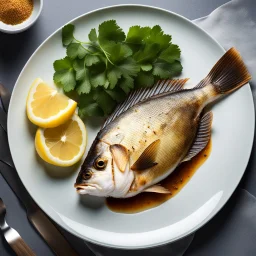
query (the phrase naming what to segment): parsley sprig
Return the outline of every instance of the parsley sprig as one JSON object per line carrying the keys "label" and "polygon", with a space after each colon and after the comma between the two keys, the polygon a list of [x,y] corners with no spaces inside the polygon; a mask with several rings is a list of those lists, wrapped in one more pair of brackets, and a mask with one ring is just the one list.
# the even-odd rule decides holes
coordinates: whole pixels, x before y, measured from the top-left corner
{"label": "parsley sprig", "polygon": [[97,32],[95,28],[92,28],[88,36],[88,41],[81,41],[74,37],[75,26],[71,24],[64,26],[62,30],[62,42],[66,49],[67,57],[54,61],[54,82],[58,85],[62,87],[65,92],[75,91],[79,96],[78,104],[79,108],[79,114],[81,117],[90,116],[102,116],[110,114],[118,103],[124,100],[127,94],[134,88],[149,87],[153,85],[157,80],[171,78],[180,74],[182,70],[182,66],[180,62],[180,50],[178,46],[171,43],[171,36],[164,33],[159,25],[152,27],[131,26],[127,34],[117,25],[116,20],[108,20],[99,25]]}

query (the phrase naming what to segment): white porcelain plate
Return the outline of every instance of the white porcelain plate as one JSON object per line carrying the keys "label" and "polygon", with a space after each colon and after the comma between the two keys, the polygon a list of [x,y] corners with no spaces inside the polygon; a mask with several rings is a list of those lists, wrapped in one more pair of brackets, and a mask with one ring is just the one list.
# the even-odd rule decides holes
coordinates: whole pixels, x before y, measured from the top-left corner
{"label": "white porcelain plate", "polygon": [[[73,186],[80,166],[75,167],[76,171],[69,176],[61,177],[51,177],[59,171],[46,165],[37,157],[34,146],[35,127],[28,121],[25,111],[26,99],[31,82],[38,76],[48,82],[52,81],[54,60],[59,59],[65,56],[65,50],[62,46],[61,39],[61,28],[44,42],[36,51],[27,63],[17,81],[12,95],[8,118],[8,135],[12,156],[20,178],[31,195],[39,205],[53,220],[72,233],[86,240],[99,244],[112,247],[133,249],[151,247],[174,241],[191,233],[201,227],[219,211],[227,201],[237,186],[245,170],[251,150],[254,131],[254,112],[252,94],[248,84],[218,103],[213,107],[212,152],[209,158],[177,196],[158,207],[136,214],[126,214],[114,213],[107,208],[101,198],[89,197],[79,197]],[[164,10],[151,7],[129,5],[127,6],[117,6],[101,9],[81,16],[72,21],[76,28],[75,35],[79,38],[87,40],[87,36],[91,28],[97,28],[100,23],[106,20],[113,19],[126,31],[131,25],[152,26],[158,23],[165,32],[172,35],[173,42],[180,46],[182,53],[183,77],[189,77],[191,85],[196,84],[204,77],[215,63],[224,54],[224,49],[211,37],[188,20],[176,14]],[[99,124],[90,121],[87,125],[88,131],[88,150],[99,128]]]}

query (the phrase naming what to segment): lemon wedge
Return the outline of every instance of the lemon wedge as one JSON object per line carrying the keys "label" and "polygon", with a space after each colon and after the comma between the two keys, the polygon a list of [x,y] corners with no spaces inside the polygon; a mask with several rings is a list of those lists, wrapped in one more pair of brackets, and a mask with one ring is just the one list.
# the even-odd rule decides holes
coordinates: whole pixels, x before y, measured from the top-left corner
{"label": "lemon wedge", "polygon": [[41,127],[46,128],[50,128],[58,126],[64,123],[69,119],[70,119],[76,109],[77,103],[63,94],[58,92],[57,89],[53,88],[48,85],[41,79],[37,78],[32,84],[27,98],[27,102],[26,106],[27,112],[28,117],[31,122]]}
{"label": "lemon wedge", "polygon": [[51,164],[58,166],[70,166],[74,164],[79,161],[82,157],[85,151],[87,140],[86,128],[82,120],[75,114],[74,114],[70,120],[63,124],[57,127],[53,128],[38,128],[35,138],[35,144],[36,150],[41,158],[45,161]]}

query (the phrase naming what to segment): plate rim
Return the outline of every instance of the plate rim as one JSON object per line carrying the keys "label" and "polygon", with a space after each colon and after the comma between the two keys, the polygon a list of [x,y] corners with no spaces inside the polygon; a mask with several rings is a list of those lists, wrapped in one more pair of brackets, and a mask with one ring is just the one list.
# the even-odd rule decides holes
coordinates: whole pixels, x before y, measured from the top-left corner
{"label": "plate rim", "polygon": [[[154,244],[147,241],[147,244],[135,245],[131,246],[127,244],[120,245],[120,244],[114,242],[111,244],[106,243],[95,240],[87,236],[83,235],[72,229],[67,225],[59,218],[55,218],[48,213],[48,209],[45,209],[37,202],[27,186],[26,186],[15,165],[16,171],[24,186],[32,198],[47,215],[51,219],[67,231],[76,236],[86,241],[91,242],[98,245],[105,246],[109,248],[124,249],[128,250],[139,249],[146,249],[158,247],[170,243],[177,241],[190,235],[195,232],[201,228],[211,220],[226,204],[237,188],[243,176],[248,165],[249,160],[252,152],[252,148],[255,134],[255,110],[253,106],[252,111],[252,133],[251,144],[249,148],[249,152],[244,170],[236,185],[235,183],[233,192],[228,195],[225,203],[214,212],[212,216],[208,219],[203,221],[195,228],[193,228],[188,232],[173,239],[164,239],[160,242]],[[90,14],[109,9],[132,7],[140,7],[164,12],[168,14],[176,16],[182,20],[186,21],[192,26],[198,29],[207,37],[214,41],[216,45],[217,45],[224,54],[225,50],[218,41],[202,28],[198,26],[192,21],[185,17],[179,14],[169,10],[162,8],[150,5],[136,4],[119,4],[98,8],[93,10],[82,14],[70,20],[57,29],[52,33],[40,44],[29,58],[20,72],[18,77],[13,88],[10,101],[10,109],[12,109],[13,101],[13,95],[20,79],[25,69],[31,60],[45,43],[61,30],[63,26],[75,21]],[[11,126],[10,119],[10,111],[8,111],[7,122],[7,132]],[[252,103],[254,103],[252,92],[250,86],[249,87],[250,95]],[[10,149],[11,155],[13,155],[11,146],[9,142]],[[8,131],[7,133],[8,139],[10,142],[10,136]],[[15,164],[15,159],[13,158],[14,166]]]}

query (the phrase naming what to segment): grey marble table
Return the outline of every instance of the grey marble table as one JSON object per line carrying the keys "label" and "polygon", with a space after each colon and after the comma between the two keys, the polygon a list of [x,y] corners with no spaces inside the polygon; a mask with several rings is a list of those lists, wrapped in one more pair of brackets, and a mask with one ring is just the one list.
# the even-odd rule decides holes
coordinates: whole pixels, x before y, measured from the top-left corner
{"label": "grey marble table", "polygon": [[[190,19],[195,19],[207,15],[219,6],[229,1],[227,0],[161,0],[155,1],[151,0],[127,1],[109,0],[105,1],[95,0],[91,1],[81,0],[72,1],[64,0],[44,0],[44,5],[42,13],[36,24],[28,30],[20,34],[12,35],[0,33],[0,81],[7,87],[8,87],[11,91],[22,68],[36,48],[52,33],[61,26],[77,16],[92,10],[102,7],[112,5],[129,3],[144,4],[160,7],[180,14]],[[19,231],[19,232],[36,253],[39,256],[43,255],[48,256],[54,255],[45,243],[35,231],[27,220],[25,212],[17,199],[0,174],[0,194],[7,206],[8,212],[7,220],[9,224]],[[66,232],[66,236],[80,255],[84,255],[89,256],[94,254],[86,247],[83,241]],[[0,256],[14,255],[0,234]]]}

